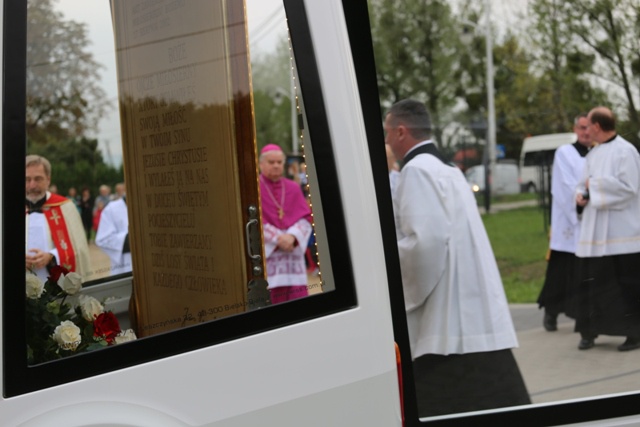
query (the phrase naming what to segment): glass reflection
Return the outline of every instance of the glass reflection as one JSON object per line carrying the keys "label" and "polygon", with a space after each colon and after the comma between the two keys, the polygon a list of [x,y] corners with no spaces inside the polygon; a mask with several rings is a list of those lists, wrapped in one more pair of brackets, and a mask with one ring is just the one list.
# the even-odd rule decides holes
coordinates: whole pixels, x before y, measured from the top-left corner
{"label": "glass reflection", "polygon": [[112,312],[113,306],[128,297],[131,290],[115,284],[106,292],[102,286],[93,286],[119,275],[130,276],[131,264],[127,259],[127,213],[113,214],[124,199],[124,180],[121,151],[119,115],[113,107],[116,97],[115,58],[108,2],[90,3],[76,1],[30,0],[27,4],[27,84],[26,129],[27,133],[25,235],[26,263],[28,363],[35,364],[136,339],[126,312]]}
{"label": "glass reflection", "polygon": [[[48,278],[80,275],[87,298],[102,312],[109,312],[109,301],[127,299],[131,291],[112,279],[129,277],[138,256],[134,304],[137,313],[117,312],[124,327],[132,324],[140,336],[215,319],[274,302],[268,293],[261,304],[246,304],[246,284],[254,271],[245,259],[243,207],[258,204],[258,159],[247,169],[246,153],[256,152],[250,132],[253,114],[258,125],[260,148],[270,137],[288,148],[287,174],[295,180],[308,215],[305,243],[295,250],[301,251],[301,285],[307,294],[322,292],[315,232],[310,212],[311,198],[300,131],[296,126],[300,109],[292,80],[291,63],[282,4],[265,14],[265,4],[248,2],[250,21],[246,31],[242,0],[210,2],[102,2],[94,5],[75,0],[29,0],[27,132],[29,156],[26,181],[26,269],[37,274],[41,282],[30,295],[41,295],[46,288],[57,306],[82,309],[83,295],[60,294]],[[255,111],[251,110],[246,34],[255,50]],[[265,91],[263,83],[275,79],[289,91]],[[73,342],[56,357],[87,349],[86,345]],[[51,320],[82,322],[71,314]],[[49,360],[41,354],[29,358],[31,364]],[[43,301],[35,299],[29,303],[36,312]],[[273,105],[281,106],[281,116],[271,115]],[[153,318],[150,307],[160,307],[160,317]],[[129,235],[132,213],[135,220],[135,234]],[[168,306],[180,307],[172,314],[166,314]],[[126,187],[124,181],[125,163],[129,171]],[[273,271],[266,279],[277,282]],[[277,60],[270,59],[278,45]],[[256,27],[256,20],[270,25]],[[120,99],[120,111],[112,107]],[[235,147],[234,135],[242,136]],[[66,270],[51,269],[56,264]],[[91,292],[91,285],[101,284]]]}
{"label": "glass reflection", "polygon": [[[49,180],[48,197],[64,197],[74,205],[81,219],[79,227],[70,226],[71,248],[87,247],[88,258],[84,249],[76,249],[79,270],[86,284],[131,270],[130,265],[115,268],[108,255],[94,241],[100,222],[101,208],[117,197],[107,194],[100,198],[96,197],[103,188],[110,188],[124,180],[121,157],[119,130],[119,117],[113,103],[116,88],[113,76],[115,68],[113,38],[109,36],[111,23],[107,3],[90,5],[76,1],[30,0],[28,4],[27,89],[27,153],[43,156],[51,164]],[[61,242],[49,225],[45,223],[46,247],[57,259],[58,264],[65,265],[59,254]],[[40,269],[41,277],[46,280],[46,269]],[[67,267],[75,268],[75,262],[66,262]],[[31,248],[27,232],[27,250]],[[27,199],[31,198],[27,187]]]}
{"label": "glass reflection", "polygon": [[252,78],[256,128],[259,150],[259,160],[262,219],[270,303],[278,303],[322,292],[325,283],[322,278],[314,219],[320,204],[313,205],[314,191],[309,184],[306,156],[312,142],[303,143],[305,137],[298,127],[298,117],[303,110],[294,78],[295,71],[292,60],[284,11],[281,3],[247,0],[247,9],[249,37],[252,56]]}
{"label": "glass reflection", "polygon": [[258,205],[255,168],[243,168],[248,162],[255,163],[249,77],[242,1],[197,1],[187,2],[113,1],[112,5],[117,53],[118,81],[127,185],[127,198],[132,228],[137,231],[130,236],[131,251],[135,270],[134,302],[138,335],[147,336],[244,312],[247,306],[247,283],[257,275],[251,260],[247,258],[245,232],[251,220],[245,216],[252,206]]}

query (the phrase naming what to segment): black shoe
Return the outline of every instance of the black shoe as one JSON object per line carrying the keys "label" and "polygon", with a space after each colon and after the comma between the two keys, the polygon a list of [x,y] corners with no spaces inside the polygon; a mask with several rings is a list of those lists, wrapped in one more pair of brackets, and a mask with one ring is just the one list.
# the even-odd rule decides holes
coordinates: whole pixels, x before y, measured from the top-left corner
{"label": "black shoe", "polygon": [[618,346],[618,350],[621,351],[628,351],[640,348],[640,340],[636,338],[628,337],[627,337],[626,341],[622,344]]}
{"label": "black shoe", "polygon": [[595,343],[595,339],[593,338],[582,338],[578,346],[578,349],[582,350],[586,350],[591,348],[594,347]]}
{"label": "black shoe", "polygon": [[543,320],[543,325],[546,331],[557,331],[557,315],[553,315],[548,313],[545,313]]}

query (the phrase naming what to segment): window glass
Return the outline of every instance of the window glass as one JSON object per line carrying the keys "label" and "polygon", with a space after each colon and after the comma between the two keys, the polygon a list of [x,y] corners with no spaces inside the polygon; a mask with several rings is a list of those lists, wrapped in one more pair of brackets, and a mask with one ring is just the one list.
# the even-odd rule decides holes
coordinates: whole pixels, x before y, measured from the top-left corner
{"label": "window glass", "polygon": [[[335,289],[326,228],[311,138],[296,76],[282,4],[255,0],[179,1],[117,1],[29,0],[27,10],[26,194],[25,233],[27,288],[26,305],[28,364],[37,364],[106,347],[328,292]],[[330,221],[341,221],[335,208]]]}
{"label": "window glass", "polygon": [[538,166],[542,164],[552,164],[555,150],[541,150],[543,151],[533,152],[527,153],[524,158],[524,166]]}
{"label": "window glass", "polygon": [[[638,81],[629,79],[638,55],[638,3],[622,1],[603,8],[600,2],[562,2],[529,0],[511,2],[433,1],[405,1],[399,10],[395,1],[368,0],[380,103],[383,115],[397,102],[409,97],[423,103],[431,116],[431,136],[445,163],[457,164],[463,171],[473,166],[519,158],[523,141],[528,136],[573,132],[580,115],[600,105],[608,106],[617,117],[616,133],[639,148]],[[553,205],[550,218],[547,214],[549,195],[548,174],[552,173],[554,150],[527,154],[523,163],[536,174],[522,183],[543,194],[519,194],[509,198],[492,197],[490,213],[481,216],[493,250],[489,263],[497,262],[508,305],[506,323],[513,323],[519,346],[509,344],[532,404],[537,404],[636,391],[635,356],[627,350],[637,348],[638,322],[627,328],[627,321],[638,318],[638,298],[625,292],[624,277],[613,284],[600,276],[600,283],[607,283],[606,292],[590,284],[584,272],[597,267],[605,271],[597,260],[576,261],[572,255],[565,260],[565,267],[544,261],[549,249],[548,221],[551,217],[551,251],[572,251],[554,246],[554,237],[580,233],[552,215],[560,209]],[[414,365],[416,372],[434,372],[429,376],[416,379],[418,400],[427,387],[440,397],[456,386],[471,390],[471,376],[438,378],[454,360],[473,359],[464,348],[442,350],[444,346],[430,345],[429,334],[457,339],[455,328],[464,316],[481,310],[482,303],[469,294],[462,303],[458,294],[448,307],[412,306],[409,316],[409,333],[417,353],[429,367]],[[404,176],[399,177],[395,188],[396,227],[404,227],[411,208],[422,203],[416,193],[396,196],[407,188]],[[471,410],[501,407],[500,403],[469,398],[451,403],[444,413],[430,407],[421,413],[428,418]],[[559,289],[566,293],[565,305],[554,308],[541,292],[546,278],[560,282]],[[423,256],[405,275],[405,302],[413,293],[406,287],[429,281],[417,271],[433,257]],[[437,240],[442,227],[433,217],[434,204],[416,209],[430,225],[428,235]],[[576,221],[575,180],[563,211]],[[590,322],[591,337],[575,332],[576,318],[584,320],[585,312]],[[427,302],[445,282],[454,283],[444,266],[443,279],[424,295]],[[428,323],[415,324],[415,312],[438,310]],[[399,144],[395,125],[385,123],[387,143]],[[564,168],[575,167],[582,160],[578,151],[570,147],[573,163]],[[593,131],[587,136],[576,126],[579,140],[598,141]],[[472,282],[479,294],[489,293],[476,276]],[[505,213],[498,210],[508,206],[499,202],[513,202],[518,208]],[[450,249],[444,243],[434,248],[434,257]],[[483,208],[485,194],[479,192],[477,201],[469,202]],[[400,266],[408,269],[412,259],[403,259],[400,250]],[[581,299],[579,311],[572,310],[573,296]],[[449,256],[467,256],[466,248],[459,248]],[[470,361],[466,368],[479,368],[484,361]],[[629,316],[606,323],[624,310]],[[493,376],[506,384],[505,373]],[[432,272],[446,263],[433,263]],[[486,393],[487,380],[479,387]],[[538,168],[546,176],[538,180]],[[576,289],[576,282],[588,287]],[[499,368],[494,364],[486,372]],[[554,194],[554,202],[562,196]]]}

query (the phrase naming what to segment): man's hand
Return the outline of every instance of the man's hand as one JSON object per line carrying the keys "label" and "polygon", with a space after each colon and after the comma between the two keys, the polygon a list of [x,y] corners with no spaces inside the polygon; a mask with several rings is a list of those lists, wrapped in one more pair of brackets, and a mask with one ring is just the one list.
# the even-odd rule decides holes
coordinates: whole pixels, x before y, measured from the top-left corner
{"label": "man's hand", "polygon": [[588,195],[589,187],[589,179],[587,179],[585,183],[585,193],[579,193],[576,196],[576,202],[578,206],[583,207],[587,205],[589,201],[589,198],[584,196],[584,194]]}
{"label": "man's hand", "polygon": [[294,250],[296,242],[295,236],[291,234],[282,234],[278,236],[277,245],[279,249],[285,252],[291,252]]}
{"label": "man's hand", "polygon": [[578,206],[583,207],[587,205],[589,201],[589,199],[584,198],[582,194],[577,194],[576,197],[576,202]]}
{"label": "man's hand", "polygon": [[52,260],[53,256],[51,253],[43,251],[39,249],[30,249],[26,255],[26,268],[29,269],[35,270],[43,268]]}

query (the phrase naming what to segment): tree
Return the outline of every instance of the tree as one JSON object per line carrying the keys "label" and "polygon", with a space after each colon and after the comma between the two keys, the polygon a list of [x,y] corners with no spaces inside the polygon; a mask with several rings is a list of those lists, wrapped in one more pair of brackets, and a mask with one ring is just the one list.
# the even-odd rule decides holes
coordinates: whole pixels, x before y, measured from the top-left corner
{"label": "tree", "polygon": [[[485,14],[482,3],[466,0],[458,2],[455,14],[446,2],[417,0],[371,0],[369,4],[379,88],[383,109],[401,98],[412,97],[425,101],[433,117],[434,134],[443,152],[450,153],[462,135],[474,134],[476,141],[486,138],[487,108],[486,43],[485,32],[488,24],[493,36],[494,78],[497,131],[497,143],[506,146],[507,157],[518,157],[522,141],[528,135],[570,131],[574,116],[599,104],[609,104],[611,98],[594,77],[592,70],[601,66],[600,54],[591,49],[585,49],[585,43],[577,35],[574,22],[587,22],[582,19],[586,6],[577,14],[575,0],[568,5],[558,0],[531,0],[524,25],[506,25],[497,21],[484,22],[482,18]],[[640,11],[640,0],[619,0],[617,8],[626,5],[627,15],[623,18],[619,11],[613,15],[624,21],[626,56],[636,61],[626,61],[626,69],[636,77],[636,85],[640,82],[640,26],[632,27]],[[590,0],[586,4],[607,4],[612,1]],[[638,86],[628,92],[638,95]],[[621,129],[626,131],[626,123],[621,123]],[[462,38],[470,38],[466,44]]]}
{"label": "tree", "polygon": [[456,86],[451,83],[451,75],[458,66],[456,55],[460,45],[459,36],[457,32],[458,25],[453,16],[449,2],[438,0],[426,2],[422,0],[373,0],[369,2],[373,41],[381,103],[385,108],[404,98],[412,98],[424,101],[431,115],[435,140],[443,149],[442,131],[450,116],[451,110],[456,102]]}
{"label": "tree", "polygon": [[546,88],[546,101],[543,106],[548,124],[548,132],[565,132],[569,130],[573,119],[577,114],[587,112],[595,105],[607,102],[607,97],[603,90],[593,86],[589,79],[596,60],[595,55],[584,49],[583,43],[577,40],[572,30],[572,23],[565,19],[572,14],[572,5],[564,1],[556,0],[534,0],[529,7],[530,29],[528,38],[535,53],[532,63],[533,70],[539,76],[541,89]]}
{"label": "tree", "polygon": [[549,105],[548,86],[542,83],[540,79],[531,73],[530,69],[532,60],[531,55],[523,49],[515,35],[509,35],[502,44],[496,47],[494,57],[496,64],[496,74],[495,79],[496,95],[495,99],[498,131],[498,142],[505,145],[507,153],[506,157],[515,158],[519,157],[523,139],[528,135],[551,133],[546,115],[542,114]]}
{"label": "tree", "polygon": [[98,187],[103,184],[112,186],[119,182],[124,182],[123,168],[116,169],[106,164],[100,152],[97,148],[99,142],[95,139],[79,138],[64,140],[51,140],[46,144],[31,144],[28,153],[41,155],[49,160],[52,165],[52,183],[57,185],[60,193],[65,194],[70,187],[75,187],[79,189],[85,186],[89,187],[93,194],[97,194]]}
{"label": "tree", "polygon": [[[452,71],[450,84],[455,85],[457,97],[466,104],[466,108],[461,108],[455,113],[455,120],[467,127],[473,138],[477,149],[480,140],[487,141],[488,123],[488,100],[486,38],[486,23],[480,24],[481,17],[484,13],[483,6],[477,2],[471,1],[465,1],[460,6],[460,11],[457,17],[457,32],[461,42],[456,53],[459,63],[458,67]],[[465,148],[468,141],[465,134],[463,141]],[[478,157],[472,165],[478,162]],[[491,27],[492,35],[495,31]]]}
{"label": "tree", "polygon": [[568,6],[563,19],[570,23],[570,29],[597,57],[593,73],[599,78],[607,83],[612,83],[619,88],[625,112],[622,116],[629,122],[623,126],[627,129],[629,139],[637,145],[640,143],[640,117],[637,106],[640,89],[640,25],[640,0],[567,0]]}
{"label": "tree", "polygon": [[89,42],[85,25],[65,19],[54,7],[54,0],[29,0],[27,4],[27,92],[26,123],[29,154],[39,154],[44,156],[52,163],[52,181],[63,193],[70,187],[88,186],[95,192],[100,184],[114,184],[123,180],[122,168],[118,170],[106,164],[98,148],[98,140],[85,138],[88,132],[96,129],[99,120],[109,106],[105,92],[99,84],[101,65],[93,59],[93,54],[88,50]]}
{"label": "tree", "polygon": [[109,106],[106,95],[98,83],[100,78],[99,71],[101,67],[87,50],[89,44],[86,25],[64,19],[63,15],[54,8],[54,0],[29,0],[27,4],[28,17],[27,28],[27,135],[30,141],[46,144],[49,140],[83,136],[87,130],[95,130],[99,119]]}
{"label": "tree", "polygon": [[256,134],[259,148],[272,142],[279,145],[287,152],[291,147],[292,136],[291,123],[291,61],[288,41],[284,39],[277,45],[275,50],[252,59],[252,81],[254,100]]}

